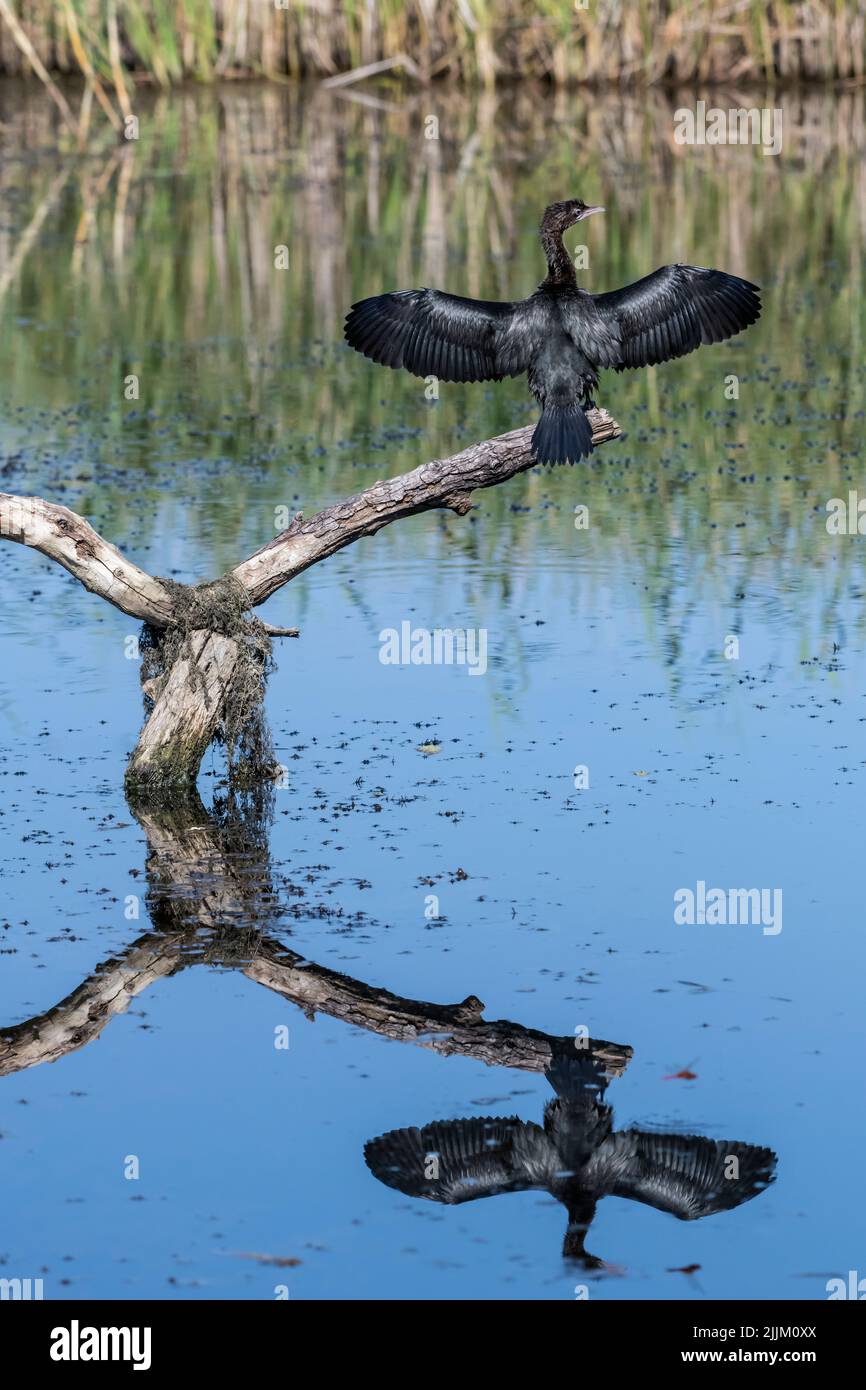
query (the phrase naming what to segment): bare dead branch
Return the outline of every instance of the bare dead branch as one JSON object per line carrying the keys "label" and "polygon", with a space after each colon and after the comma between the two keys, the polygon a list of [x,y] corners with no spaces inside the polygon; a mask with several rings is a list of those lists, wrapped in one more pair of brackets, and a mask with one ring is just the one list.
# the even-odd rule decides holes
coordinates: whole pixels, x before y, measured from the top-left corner
{"label": "bare dead branch", "polygon": [[422,82],[424,78],[419,68],[407,54],[402,53],[329,77],[321,82],[322,88],[333,89],[348,85],[372,76],[380,75],[395,68],[402,68],[411,76]]}
{"label": "bare dead branch", "polygon": [[[499,484],[536,464],[530,450],[532,427],[526,427],[471,446],[450,458],[433,461],[385,482],[378,482],[357,495],[324,510],[306,522],[297,516],[287,529],[231,571],[248,591],[252,606],[260,604],[299,573],[341,549],[395,521],[431,509],[448,508],[463,516],[471,507],[471,492]],[[587,412],[593,429],[593,443],[599,444],[619,436],[619,426],[605,410],[597,409]]]}
{"label": "bare dead branch", "polygon": [[0,1077],[32,1066],[55,1061],[94,1040],[112,1018],[125,1012],[134,998],[157,980],[171,975],[186,964],[183,947],[188,940],[188,933],[179,938],[153,933],[135,942],[119,957],[106,962],[63,1000],[51,1009],[20,1024],[0,1029]]}
{"label": "bare dead branch", "polygon": [[[241,625],[266,636],[298,636],[297,629],[250,625],[248,610],[261,604],[304,570],[360,539],[372,535],[390,523],[431,509],[446,508],[463,517],[472,507],[472,492],[497,485],[534,465],[530,426],[471,446],[453,456],[428,463],[388,481],[380,481],[356,495],[327,508],[306,522],[299,513],[288,528],[219,580],[195,586],[181,586],[148,574],[101,537],[86,520],[62,505],[0,492],[0,537],[31,546],[60,563],[89,590],[156,630],[179,629],[186,639],[171,657],[172,666],[157,682],[144,676],[145,694],[155,701],[127,771],[127,786],[191,782],[197,775],[202,755],[224,721],[234,691],[243,688]],[[605,410],[588,411],[595,445],[617,437],[620,428]],[[217,606],[190,622],[191,598],[199,605],[207,594]],[[258,779],[274,774],[263,756],[260,767],[247,769]],[[236,698],[234,716],[248,728],[253,726]],[[228,627],[227,608],[239,598],[241,607]]]}
{"label": "bare dead branch", "polygon": [[[206,812],[196,792],[172,804],[133,797],[129,805],[148,842],[147,872],[150,916],[162,928],[138,938],[123,953],[104,962],[67,997],[48,1011],[19,1024],[0,1028],[0,1076],[57,1059],[89,1043],[147,987],[181,970],[205,961],[235,969],[298,1006],[311,1020],[318,1012],[384,1037],[429,1048],[442,1055],[465,1055],[487,1064],[543,1073],[555,1056],[574,1055],[575,1037],[559,1037],[506,1020],[485,1021],[483,1002],[472,994],[460,1004],[446,1005],[403,997],[311,962],[275,937],[254,929],[271,920],[276,897],[271,882],[267,846],[227,844],[227,834]],[[580,1043],[613,1077],[622,1074],[633,1055],[631,1046],[584,1038]],[[235,939],[243,939],[247,948],[239,955]]]}
{"label": "bare dead branch", "polygon": [[124,557],[119,550],[101,537],[84,518],[64,506],[35,497],[23,497],[0,492],[0,537],[32,547],[59,563],[78,579],[87,590],[103,598],[132,617],[163,628],[171,623],[172,601],[167,589],[155,578]]}
{"label": "bare dead branch", "polygon": [[[472,994],[459,1005],[442,1005],[405,998],[309,962],[268,939],[263,940],[254,960],[242,968],[244,975],[291,1000],[311,1018],[319,1011],[354,1026],[394,1039],[423,1046],[443,1055],[466,1055],[489,1065],[543,1072],[559,1054],[575,1055],[576,1038],[554,1036],[505,1020],[488,1021],[483,1018],[484,1004]],[[623,1073],[632,1055],[631,1047],[600,1040],[582,1039],[580,1044],[614,1077]]]}
{"label": "bare dead branch", "polygon": [[[255,608],[298,574],[341,549],[395,521],[431,509],[447,508],[462,516],[472,508],[471,492],[501,483],[536,464],[530,451],[531,427],[525,427],[493,439],[475,444],[448,458],[436,460],[387,481],[380,481],[358,494],[321,511],[305,523],[299,513],[288,528],[232,570],[230,575],[244,585]],[[125,557],[94,530],[86,520],[66,507],[36,498],[0,493],[0,537],[29,545],[59,562],[88,589],[130,615],[159,628],[172,624],[172,600],[165,586]],[[620,436],[619,426],[606,411],[596,408],[588,413],[596,445]],[[273,635],[295,636],[296,629],[272,629]]]}
{"label": "bare dead branch", "polygon": [[[230,957],[223,959],[210,950],[207,962],[240,969],[246,976],[299,1006],[310,1019],[317,1012],[396,1041],[415,1043],[445,1056],[463,1055],[487,1064],[543,1073],[555,1056],[575,1048],[575,1038],[559,1038],[506,1020],[484,1021],[482,1003],[472,995],[460,1005],[441,1005],[402,997],[305,960],[273,938],[263,938],[257,943],[255,959],[245,965]],[[94,1041],[112,1019],[127,1010],[132,1000],[153,984],[205,959],[204,951],[197,952],[194,931],[170,935],[151,933],[139,938],[119,956],[105,962],[64,999],[44,1013],[12,1027],[0,1027],[0,1077],[56,1060]],[[585,1038],[581,1043],[612,1077],[623,1073],[632,1055],[631,1047]]]}

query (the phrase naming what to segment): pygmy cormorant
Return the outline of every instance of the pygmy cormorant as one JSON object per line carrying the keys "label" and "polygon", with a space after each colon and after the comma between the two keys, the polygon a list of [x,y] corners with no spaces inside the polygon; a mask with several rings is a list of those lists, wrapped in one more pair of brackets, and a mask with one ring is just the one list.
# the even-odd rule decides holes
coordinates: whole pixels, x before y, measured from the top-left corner
{"label": "pygmy cormorant", "polygon": [[756,321],[761,311],[757,285],[718,270],[680,264],[668,265],[620,290],[593,295],[578,286],[573,262],[562,242],[565,229],[603,209],[574,199],[551,204],[545,211],[539,230],[548,265],[548,276],[528,299],[511,303],[473,300],[426,288],[377,295],[354,304],[345,322],[345,337],[352,346],[377,363],[450,382],[474,382],[527,374],[531,391],[543,412],[531,440],[537,461],[551,464],[577,461],[592,451],[592,431],[586,416],[601,368],[626,369],[652,365],[685,355],[701,345],[724,341]]}
{"label": "pygmy cormorant", "polygon": [[562,1253],[589,1268],[601,1268],[605,1262],[585,1249],[585,1239],[599,1202],[608,1195],[626,1198],[689,1221],[732,1209],[754,1198],[774,1181],[777,1156],[766,1147],[693,1135],[629,1129],[614,1132],[612,1109],[603,1100],[606,1081],[601,1063],[587,1053],[554,1060],[546,1074],[558,1097],[545,1106],[543,1128],[515,1117],[476,1117],[434,1122],[424,1127],[393,1130],[365,1144],[365,1162],[379,1181],[407,1195],[452,1206],[509,1192],[544,1189],[565,1206],[569,1217]]}

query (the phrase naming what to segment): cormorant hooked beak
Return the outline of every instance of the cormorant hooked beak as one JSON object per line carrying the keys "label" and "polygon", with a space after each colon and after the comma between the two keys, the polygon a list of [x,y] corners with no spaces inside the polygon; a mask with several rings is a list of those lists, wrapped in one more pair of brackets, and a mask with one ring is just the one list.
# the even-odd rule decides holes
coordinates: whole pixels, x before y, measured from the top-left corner
{"label": "cormorant hooked beak", "polygon": [[605,211],[604,206],[590,206],[584,207],[578,216],[578,221],[583,220],[596,213],[600,213]]}

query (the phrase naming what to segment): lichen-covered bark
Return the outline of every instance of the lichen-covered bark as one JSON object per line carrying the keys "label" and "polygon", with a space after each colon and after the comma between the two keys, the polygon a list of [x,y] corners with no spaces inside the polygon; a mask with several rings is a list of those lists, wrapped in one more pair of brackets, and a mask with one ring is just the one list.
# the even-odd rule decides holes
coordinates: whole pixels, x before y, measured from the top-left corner
{"label": "lichen-covered bark", "polygon": [[174,785],[195,781],[203,754],[215,736],[241,655],[241,644],[233,638],[205,630],[196,630],[189,635],[184,651],[166,674],[127,768],[126,783],[128,787]]}

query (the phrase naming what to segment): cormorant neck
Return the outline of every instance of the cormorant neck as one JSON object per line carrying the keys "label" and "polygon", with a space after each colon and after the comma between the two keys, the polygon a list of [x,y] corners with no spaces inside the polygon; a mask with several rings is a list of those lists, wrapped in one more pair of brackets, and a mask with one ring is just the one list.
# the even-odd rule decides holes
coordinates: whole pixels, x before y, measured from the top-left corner
{"label": "cormorant neck", "polygon": [[542,225],[540,236],[548,267],[548,275],[544,283],[548,285],[576,285],[576,274],[572,260],[564,246],[562,231]]}

